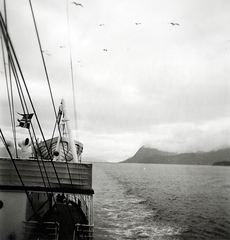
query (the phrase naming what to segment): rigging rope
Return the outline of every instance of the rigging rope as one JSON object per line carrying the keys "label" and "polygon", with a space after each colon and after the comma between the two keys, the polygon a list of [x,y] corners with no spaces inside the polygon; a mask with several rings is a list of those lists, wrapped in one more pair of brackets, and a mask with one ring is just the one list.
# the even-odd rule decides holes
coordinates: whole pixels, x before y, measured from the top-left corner
{"label": "rigging rope", "polygon": [[[2,16],[0,12],[0,23],[1,27],[5,34],[4,39],[6,43],[6,38],[8,39],[11,50],[13,54],[13,58],[11,53],[11,51],[9,55],[11,60],[12,65],[12,69],[15,75],[17,88],[18,88],[19,94],[21,101],[24,113],[28,113],[28,109],[26,105],[25,99],[21,96],[24,96],[23,93],[17,73],[13,59],[14,56],[14,58],[21,76],[26,92],[30,102],[34,115],[38,124],[39,129],[43,139],[44,142],[45,140],[45,138],[39,121],[38,118],[36,111],[32,102],[32,100],[27,87],[25,80],[20,67],[18,60],[13,47],[12,43],[8,34],[5,28],[4,22]],[[25,111],[24,105],[25,103],[26,109],[27,111]],[[53,157],[49,154],[50,159]],[[48,150],[48,148],[46,145],[47,148]],[[46,142],[44,143],[46,144]],[[23,100],[25,101],[22,101]]]}
{"label": "rigging rope", "polygon": [[[22,72],[15,53],[14,49],[7,32],[6,26],[4,26],[4,22],[1,14],[1,26],[5,34],[5,42],[9,43],[9,45],[11,49],[11,52],[8,48],[9,64],[10,62],[9,68],[12,69],[13,73],[15,77],[17,87],[20,99],[22,104],[24,114],[26,111],[28,114],[28,109],[23,92],[22,87],[20,83],[16,68],[14,61],[15,61],[19,71],[27,93],[29,99],[33,110],[41,132],[42,134],[43,140],[45,141],[43,133],[35,110],[25,82]],[[30,0],[30,4],[34,22],[37,35],[39,43],[40,50],[46,74],[48,84],[50,92],[54,110],[55,116],[57,117],[52,93],[51,89],[48,75],[44,59],[42,52],[40,38],[39,40],[38,32],[33,11],[31,2]],[[70,52],[71,71],[72,79],[73,91],[74,103],[75,125],[76,128],[76,115],[75,98],[74,89],[73,74],[72,59],[71,50]],[[50,155],[51,162],[53,166],[58,182],[63,193],[64,193],[61,185],[60,180],[56,171],[54,164],[52,160],[52,156]],[[72,181],[68,164],[66,161],[68,171],[70,178],[71,186],[73,187]],[[70,214],[74,225],[74,222],[71,213]],[[23,187],[24,186],[26,192],[26,190],[23,181],[22,182]],[[14,162],[14,164],[17,172],[17,167]],[[39,164],[40,171],[42,175],[42,172]],[[32,127],[34,133],[34,137],[35,135],[34,129]],[[44,178],[42,176],[44,183],[45,184]],[[13,161],[14,161],[12,157],[11,155],[12,162]],[[3,137],[2,133],[1,131],[2,139]],[[35,137],[36,143],[37,143],[36,137]],[[18,174],[20,175],[19,171]],[[70,211],[69,207],[68,210]],[[31,132],[30,135],[31,137]],[[44,168],[45,170],[45,165]],[[48,176],[47,179],[48,181]]]}
{"label": "rigging rope", "polygon": [[[15,61],[17,62],[18,68],[21,74],[22,79],[24,80],[23,76],[21,71],[20,66],[17,60],[16,53],[15,55],[14,49],[9,36],[5,27],[3,19],[1,13],[0,14],[0,23],[4,38],[6,44],[6,42],[9,42],[9,46],[8,51],[10,65],[13,71],[15,78],[16,85],[18,90],[19,96],[21,100],[22,105],[24,114],[29,112],[28,111],[28,110],[23,92],[18,76],[14,61],[12,56],[11,51],[12,50],[14,57]],[[37,161],[43,182],[45,187],[46,187],[45,181],[42,172],[39,160],[37,158]],[[51,188],[51,186],[47,172],[42,158],[42,162],[43,166],[46,176],[49,185]],[[32,103],[25,81],[24,82],[24,84],[27,91],[27,93],[31,102],[31,104],[34,110],[35,110]],[[32,123],[31,125],[35,138],[37,146],[38,145],[37,140],[34,129]],[[34,147],[33,139],[31,135],[30,130],[29,132],[30,136]],[[41,129],[39,122],[38,120],[38,122],[40,129]],[[34,111],[35,116],[36,115],[36,111]],[[42,135],[43,135],[42,131],[41,130]],[[44,140],[44,135],[43,138]]]}
{"label": "rigging rope", "polygon": [[71,49],[70,32],[70,25],[69,16],[68,1],[66,0],[67,17],[68,27],[68,32],[69,48],[69,52],[70,64],[71,72],[72,88],[73,101],[74,107],[74,126],[76,139],[78,139],[78,134],[77,129],[78,131],[77,122],[77,116],[76,107],[75,90],[74,78],[73,71],[73,65]]}
{"label": "rigging rope", "polygon": [[49,79],[48,73],[45,62],[44,57],[42,52],[41,43],[38,32],[38,30],[35,18],[33,9],[32,5],[31,0],[29,0],[31,11],[32,15],[35,28],[38,41],[40,51],[41,55],[44,68],[46,76],[49,89],[51,97],[51,99],[54,111],[55,117],[57,117],[56,109],[55,106],[53,96],[51,89],[51,87]]}
{"label": "rigging rope", "polygon": [[[36,32],[39,45],[40,51],[41,54],[44,67],[47,80],[51,97],[52,102],[54,111],[57,120],[57,115],[56,110],[52,93],[49,79],[47,69],[45,63],[44,57],[42,53],[41,42],[39,37],[38,30],[36,22],[32,5],[31,0],[29,0],[31,11],[35,27]],[[61,189],[62,189],[61,183],[56,170],[54,164],[52,160],[52,158],[50,158],[57,178],[59,184]],[[67,208],[71,217],[72,222],[74,227],[75,227],[74,220],[69,208],[68,204],[66,204],[67,206]],[[59,127],[59,131],[60,133],[60,129]],[[62,191],[64,194],[63,190]],[[47,148],[48,150],[48,147]]]}
{"label": "rigging rope", "polygon": [[6,64],[4,50],[2,38],[2,36],[0,36],[1,40],[1,45],[3,57],[4,69],[4,71],[6,83],[7,90],[8,102],[10,112],[10,116],[11,120],[12,129],[14,129],[14,122],[13,115],[12,104],[10,95],[10,91],[8,81],[7,73],[6,68]]}
{"label": "rigging rope", "polygon": [[[74,130],[75,136],[77,140],[79,139],[77,121],[76,103],[75,94],[75,86],[74,81],[73,68],[72,53],[71,49],[70,32],[70,20],[69,14],[68,1],[66,0],[67,19],[68,31],[69,49],[70,64],[71,70],[72,90],[73,99],[74,107]],[[68,167],[68,171],[70,178],[72,189],[73,187],[71,176],[69,171],[69,167]],[[81,175],[80,168],[79,167],[79,181],[82,182],[81,179]],[[81,162],[81,154],[79,158],[78,154],[77,153],[79,162]],[[76,203],[76,194],[74,194],[74,199]],[[74,151],[74,150],[75,149],[71,150]],[[68,162],[67,165],[68,166]],[[79,164],[78,166],[80,166]]]}
{"label": "rigging rope", "polygon": [[[11,77],[10,64],[9,64],[8,64],[9,80],[10,83],[9,85],[7,79],[6,63],[7,65],[5,58],[4,52],[3,43],[2,39],[3,31],[1,31],[1,42],[3,58],[4,66],[4,72],[6,80],[7,91],[9,108],[10,112],[11,122],[13,135],[14,143],[16,151],[16,158],[18,155],[16,144],[16,136],[15,123],[14,118],[15,120],[14,111],[14,102],[12,86],[12,81]],[[4,0],[4,11],[5,21],[6,31],[7,29],[7,22],[6,5],[6,1]],[[7,51],[8,53],[9,47],[8,40],[7,42],[6,40],[6,45]],[[9,63],[9,54],[8,56],[8,63]],[[9,90],[9,86],[10,85],[10,92]],[[12,102],[11,100],[12,98]]]}
{"label": "rigging rope", "polygon": [[[9,69],[12,69],[14,74],[15,80],[19,95],[22,104],[24,115],[27,111],[28,114],[28,108],[27,108],[25,99],[20,82],[18,76],[16,68],[11,52],[10,48],[10,46],[13,52],[13,46],[8,44],[10,41],[9,35],[8,37],[7,34],[7,30],[8,29],[4,28],[4,23],[1,18],[1,28],[4,35],[5,42],[7,46],[8,57],[9,61]],[[37,158],[37,161],[43,182],[45,187],[46,187],[46,185],[43,174],[41,168],[40,162],[39,162]],[[51,186],[50,183],[47,172],[44,165],[43,161],[42,161],[44,169],[47,179],[49,186]],[[33,147],[34,147],[34,143],[33,138],[29,129],[30,140],[31,138],[32,142]],[[36,142],[37,142],[35,132],[32,123],[31,124],[31,125]],[[16,157],[18,158],[16,142],[16,139],[15,141],[15,145]],[[11,113],[13,110],[12,111],[13,105],[11,109],[11,106],[10,108]],[[15,122],[14,125],[14,130],[16,133],[15,126]],[[13,93],[11,92],[11,97],[13,97]],[[12,121],[14,122],[14,114],[13,117]],[[12,92],[12,82],[11,84],[11,90]],[[25,110],[25,106],[26,107],[26,111]],[[48,191],[47,194],[48,196]]]}
{"label": "rigging rope", "polygon": [[27,198],[33,210],[33,211],[36,215],[39,220],[40,218],[40,217],[36,210],[35,209],[33,204],[30,198],[28,191],[27,191],[23,181],[21,177],[20,173],[15,162],[11,153],[5,139],[1,129],[0,128],[1,139],[2,139],[6,149],[7,150],[10,157],[14,166],[20,181],[22,185],[27,196]]}
{"label": "rigging rope", "polygon": [[[49,89],[53,106],[54,111],[56,119],[57,119],[58,116],[57,115],[55,106],[53,96],[51,89],[50,81],[49,80],[48,73],[45,62],[44,57],[42,53],[42,50],[40,38],[38,32],[38,30],[36,22],[34,13],[33,8],[31,1],[32,0],[29,0],[31,11],[35,28],[38,41],[40,51],[42,59],[45,72]],[[60,180],[57,173],[56,169],[53,163],[51,154],[50,153],[49,149],[47,145],[44,136],[43,139],[46,146],[46,148],[48,152],[49,157],[51,160],[55,173],[56,176],[60,186],[62,189],[61,185]]]}

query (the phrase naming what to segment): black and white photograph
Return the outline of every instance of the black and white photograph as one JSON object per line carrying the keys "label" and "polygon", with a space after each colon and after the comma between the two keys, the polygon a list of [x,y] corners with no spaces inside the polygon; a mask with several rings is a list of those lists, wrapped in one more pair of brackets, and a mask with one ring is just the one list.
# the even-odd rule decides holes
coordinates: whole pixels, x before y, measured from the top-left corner
{"label": "black and white photograph", "polygon": [[230,0],[222,0],[70,0],[0,0],[0,191],[0,240],[79,240],[83,239],[106,240],[230,240]]}

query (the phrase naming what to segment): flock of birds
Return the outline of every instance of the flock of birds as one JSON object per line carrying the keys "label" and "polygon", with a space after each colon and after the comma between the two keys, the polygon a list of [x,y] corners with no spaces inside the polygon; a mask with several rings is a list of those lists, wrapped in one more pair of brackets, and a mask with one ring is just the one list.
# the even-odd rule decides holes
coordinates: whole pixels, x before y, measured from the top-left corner
{"label": "flock of birds", "polygon": [[[177,23],[171,22],[169,23],[173,26],[179,26],[179,24]],[[134,24],[139,25],[142,23],[138,22]],[[103,24],[99,24],[99,26],[106,26]],[[103,51],[109,51],[107,49],[103,49]]]}
{"label": "flock of birds", "polygon": [[[74,4],[77,6],[83,7],[84,6],[80,3],[74,2],[71,3]],[[173,26],[179,26],[179,24],[177,23],[171,22],[169,23]],[[53,55],[49,54],[47,50],[45,50],[41,52],[48,54],[46,55],[51,56]],[[98,25],[101,27],[106,25],[102,23]],[[135,25],[140,25],[141,23],[140,22],[136,22]],[[109,50],[105,48],[102,50],[106,52]],[[66,46],[60,46],[60,48],[64,48]]]}
{"label": "flock of birds", "polygon": [[[77,5],[75,6],[79,6],[83,7],[84,6],[80,3],[74,2],[71,3]],[[179,24],[177,23],[171,22],[170,24],[173,26],[179,26]],[[134,24],[139,25],[142,23],[138,22]],[[100,26],[104,26],[104,24],[100,24]]]}

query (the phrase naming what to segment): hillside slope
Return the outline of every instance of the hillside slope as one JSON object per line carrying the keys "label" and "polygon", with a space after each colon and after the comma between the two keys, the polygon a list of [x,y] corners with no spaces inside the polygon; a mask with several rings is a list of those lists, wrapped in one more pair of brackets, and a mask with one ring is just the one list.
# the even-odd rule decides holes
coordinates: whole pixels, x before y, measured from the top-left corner
{"label": "hillside slope", "polygon": [[185,153],[178,154],[174,153],[166,152],[151,148],[141,147],[136,153],[134,156],[122,162],[123,163],[148,163],[169,164],[180,164],[201,165],[211,165],[217,162],[230,161],[230,148],[207,152]]}

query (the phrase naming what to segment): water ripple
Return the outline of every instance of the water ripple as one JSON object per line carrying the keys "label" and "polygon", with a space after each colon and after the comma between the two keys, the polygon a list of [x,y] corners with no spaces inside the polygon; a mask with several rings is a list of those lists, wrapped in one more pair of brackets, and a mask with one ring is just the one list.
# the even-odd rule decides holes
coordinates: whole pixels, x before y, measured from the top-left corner
{"label": "water ripple", "polygon": [[148,165],[148,167],[141,164],[96,164],[94,171],[94,188],[96,193],[94,198],[95,220],[95,240],[114,239],[158,239],[169,240],[176,239],[180,240],[189,239],[230,239],[230,208],[229,204],[230,196],[230,189],[225,187],[230,185],[229,172],[223,168],[192,166]]}

